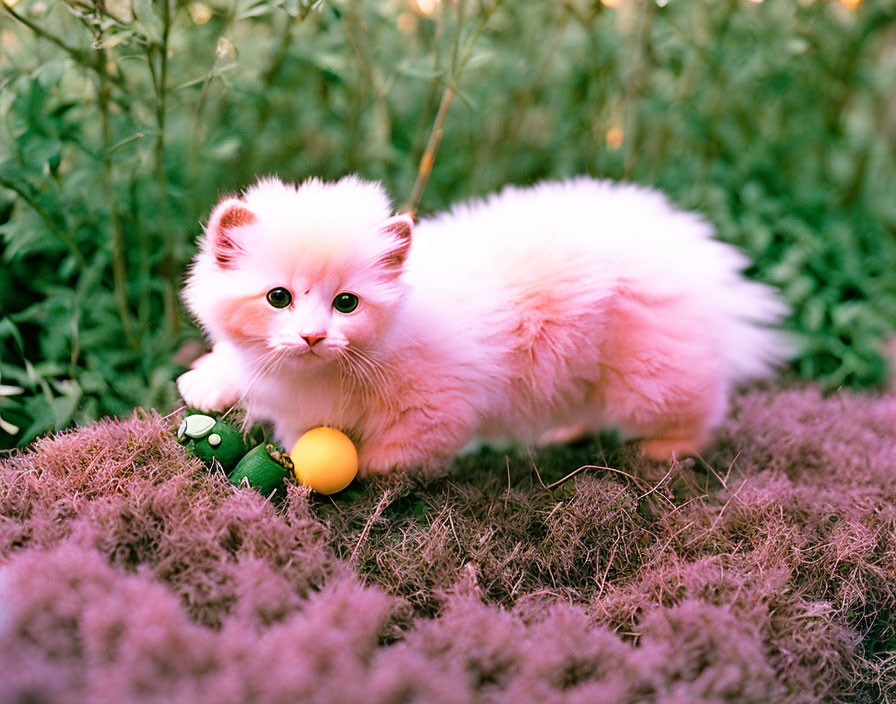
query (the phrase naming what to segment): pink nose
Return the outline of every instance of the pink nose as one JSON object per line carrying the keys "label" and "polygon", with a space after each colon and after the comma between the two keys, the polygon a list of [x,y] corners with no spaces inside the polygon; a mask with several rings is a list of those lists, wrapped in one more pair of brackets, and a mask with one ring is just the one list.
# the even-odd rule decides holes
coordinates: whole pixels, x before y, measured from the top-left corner
{"label": "pink nose", "polygon": [[302,336],[302,339],[307,343],[309,347],[313,347],[317,343],[324,339],[325,335],[310,335],[308,336]]}

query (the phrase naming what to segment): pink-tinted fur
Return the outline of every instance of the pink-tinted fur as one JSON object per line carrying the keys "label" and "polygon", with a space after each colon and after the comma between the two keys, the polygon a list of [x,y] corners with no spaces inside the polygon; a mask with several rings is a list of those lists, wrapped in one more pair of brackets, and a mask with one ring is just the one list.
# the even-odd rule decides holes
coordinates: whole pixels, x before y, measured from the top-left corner
{"label": "pink-tinted fur", "polygon": [[[362,474],[442,465],[473,440],[531,442],[566,438],[612,426],[639,440],[650,457],[668,458],[698,451],[726,412],[729,394],[735,382],[764,374],[787,356],[787,345],[772,328],[787,311],[770,288],[743,278],[740,272],[748,263],[742,252],[712,239],[711,228],[696,215],[676,210],[661,194],[644,188],[586,179],[509,189],[413,226],[408,216],[393,216],[388,198],[378,185],[350,176],[332,184],[313,179],[297,186],[264,179],[239,198],[222,200],[212,215],[185,290],[185,300],[213,342],[213,351],[177,381],[186,403],[210,410],[243,404],[253,420],[272,421],[277,439],[288,448],[307,429],[324,424],[344,430],[359,444]],[[361,305],[349,315],[333,309],[333,298],[342,291],[357,294]],[[280,286],[292,292],[292,304],[280,310],[265,302],[267,291]]]}

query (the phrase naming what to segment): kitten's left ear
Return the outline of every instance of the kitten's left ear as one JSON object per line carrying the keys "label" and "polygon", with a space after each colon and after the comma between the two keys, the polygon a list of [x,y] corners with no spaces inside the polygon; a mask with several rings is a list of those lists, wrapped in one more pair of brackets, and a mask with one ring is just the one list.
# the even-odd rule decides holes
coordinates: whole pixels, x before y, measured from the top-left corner
{"label": "kitten's left ear", "polygon": [[397,274],[403,266],[409,252],[413,227],[413,216],[409,213],[403,213],[394,216],[385,221],[380,228],[380,233],[389,239],[391,246],[380,259],[379,263],[384,267],[393,271]]}
{"label": "kitten's left ear", "polygon": [[236,257],[242,250],[240,243],[234,238],[234,230],[245,225],[250,225],[256,222],[256,218],[244,202],[236,198],[225,198],[216,206],[211,215],[208,226],[206,227],[207,243],[215,257],[218,266],[223,269],[230,269],[234,267],[234,261]]}

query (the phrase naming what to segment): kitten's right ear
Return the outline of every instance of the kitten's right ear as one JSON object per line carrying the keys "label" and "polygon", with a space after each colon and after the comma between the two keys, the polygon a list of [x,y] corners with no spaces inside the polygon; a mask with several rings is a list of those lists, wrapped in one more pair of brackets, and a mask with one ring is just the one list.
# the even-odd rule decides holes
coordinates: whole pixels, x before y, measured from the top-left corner
{"label": "kitten's right ear", "polygon": [[237,255],[244,250],[233,236],[233,231],[243,226],[252,224],[256,221],[256,217],[248,208],[244,202],[236,198],[228,198],[221,201],[212,212],[206,231],[206,245],[214,256],[219,266],[223,269],[230,269],[234,267],[234,261]]}
{"label": "kitten's right ear", "polygon": [[399,273],[407,257],[410,248],[413,225],[413,216],[409,213],[402,213],[387,219],[380,228],[380,233],[390,239],[391,247],[381,256],[380,264],[394,273]]}

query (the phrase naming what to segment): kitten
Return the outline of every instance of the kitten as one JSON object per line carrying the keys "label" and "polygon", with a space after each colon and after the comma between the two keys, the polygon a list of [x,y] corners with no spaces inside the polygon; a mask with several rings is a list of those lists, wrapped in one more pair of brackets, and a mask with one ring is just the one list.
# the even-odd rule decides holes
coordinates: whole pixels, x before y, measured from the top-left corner
{"label": "kitten", "polygon": [[738,249],[712,239],[711,229],[699,216],[674,209],[661,194],[644,188],[584,178],[526,188],[507,187],[500,193],[414,225],[409,215],[392,215],[389,200],[379,185],[350,176],[332,184],[312,179],[297,186],[266,178],[247,190],[242,199],[226,198],[214,209],[185,287],[185,300],[214,343],[213,350],[177,380],[186,403],[208,411],[243,404],[252,420],[272,421],[277,440],[289,449],[304,431],[323,424],[345,430],[358,444],[362,474],[442,465],[474,439],[533,441],[569,438],[611,426],[638,440],[649,457],[666,459],[698,451],[726,413],[729,394],[735,382],[766,374],[789,353],[780,333],[771,329],[787,312],[771,288],[740,276],[748,261]]}

